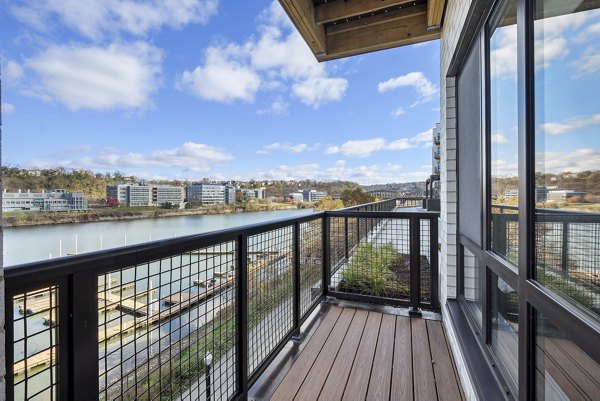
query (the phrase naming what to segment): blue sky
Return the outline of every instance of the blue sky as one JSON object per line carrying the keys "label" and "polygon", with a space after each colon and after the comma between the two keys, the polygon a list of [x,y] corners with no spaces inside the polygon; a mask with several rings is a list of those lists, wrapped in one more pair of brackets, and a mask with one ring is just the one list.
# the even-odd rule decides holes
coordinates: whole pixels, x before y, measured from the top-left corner
{"label": "blue sky", "polygon": [[425,179],[431,171],[431,129],[439,119],[439,42],[435,42],[374,53],[334,62],[318,64],[276,1],[160,0],[16,0],[2,5],[3,164],[28,168],[61,166],[105,172],[118,170],[145,178],[212,179],[347,179],[365,184]]}

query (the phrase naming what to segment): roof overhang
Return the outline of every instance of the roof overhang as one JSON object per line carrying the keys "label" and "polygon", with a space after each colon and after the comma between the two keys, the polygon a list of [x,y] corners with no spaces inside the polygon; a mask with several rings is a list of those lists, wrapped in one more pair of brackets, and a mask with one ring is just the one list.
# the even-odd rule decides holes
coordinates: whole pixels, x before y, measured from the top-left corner
{"label": "roof overhang", "polygon": [[446,0],[283,0],[279,0],[288,15],[318,60],[323,61],[346,57],[389,48],[402,46],[439,39]]}

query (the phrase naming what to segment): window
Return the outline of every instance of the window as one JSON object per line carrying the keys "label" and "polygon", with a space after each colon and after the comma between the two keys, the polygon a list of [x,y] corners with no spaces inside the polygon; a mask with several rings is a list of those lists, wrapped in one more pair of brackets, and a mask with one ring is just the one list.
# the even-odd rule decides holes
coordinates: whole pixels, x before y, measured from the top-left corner
{"label": "window", "polygon": [[600,280],[600,105],[598,98],[600,87],[600,9],[593,9],[590,1],[557,2],[553,0],[536,1],[534,29],[535,51],[535,141],[536,147],[535,200],[536,279],[573,303],[599,316]]}
{"label": "window", "polygon": [[497,276],[493,274],[492,305],[492,326],[491,347],[494,353],[501,363],[507,374],[508,378],[516,388],[518,383],[518,317],[519,313],[518,306],[518,295],[514,289],[503,280]]}
{"label": "window", "polygon": [[492,250],[516,265],[518,261],[518,227],[517,223],[518,209],[518,147],[517,50],[516,0],[502,2],[491,21],[489,41],[489,81],[488,130],[487,137],[489,157],[489,187],[488,192],[490,245]]}

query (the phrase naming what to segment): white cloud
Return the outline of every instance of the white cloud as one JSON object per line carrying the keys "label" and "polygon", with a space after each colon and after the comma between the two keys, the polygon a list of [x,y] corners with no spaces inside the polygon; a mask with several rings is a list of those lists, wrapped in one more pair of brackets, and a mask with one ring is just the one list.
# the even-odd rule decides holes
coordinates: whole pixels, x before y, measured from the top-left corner
{"label": "white cloud", "polygon": [[107,36],[122,33],[139,36],[146,36],[151,32],[165,27],[180,29],[189,24],[196,23],[205,24],[217,11],[219,0],[213,0],[105,0],[101,1],[93,0],[17,0],[9,7],[13,15],[23,23],[32,28],[44,32],[49,30],[59,21],[65,26],[77,32],[88,39],[99,40]]}
{"label": "white cloud", "polygon": [[[324,104],[341,100],[348,88],[348,81],[343,78],[330,76],[328,66],[318,63],[302,38],[292,25],[277,1],[273,1],[269,7],[259,16],[260,25],[256,36],[250,38],[243,43],[228,43],[213,46],[207,49],[204,63],[191,71],[185,71],[177,84],[179,89],[189,91],[204,99],[223,102],[238,100],[253,101],[255,96],[259,91],[276,90],[286,93],[290,93],[306,105],[317,108]],[[222,71],[234,71],[234,75]],[[218,95],[224,90],[227,95]],[[214,71],[208,75],[206,71]],[[212,88],[209,92],[205,87]]]}
{"label": "white cloud", "polygon": [[433,134],[432,129],[430,129],[416,135],[411,138],[411,141],[416,142],[422,142],[431,143],[433,139]]}
{"label": "white cloud", "polygon": [[202,99],[226,103],[230,103],[236,100],[242,100],[248,102],[253,102],[261,83],[261,78],[252,68],[239,61],[243,49],[233,44],[226,47],[211,47],[206,50],[204,66],[198,66],[192,71],[185,71],[176,84],[177,88],[188,92]]}
{"label": "white cloud", "polygon": [[393,117],[396,118],[397,118],[405,114],[405,111],[403,107],[399,107],[395,109],[389,114]]}
{"label": "white cloud", "polygon": [[292,87],[293,94],[299,98],[301,102],[314,108],[318,108],[323,104],[331,102],[338,101],[342,99],[348,87],[348,83],[346,79],[342,78],[332,78],[324,76],[314,76],[296,83]]}
{"label": "white cloud", "polygon": [[332,154],[341,153],[347,157],[355,157],[362,158],[370,156],[375,152],[385,150],[390,151],[399,150],[403,150],[416,147],[409,141],[411,140],[405,138],[389,142],[383,138],[379,137],[365,140],[349,140],[339,146],[330,146],[325,150],[324,154]]}
{"label": "white cloud", "polygon": [[15,111],[15,108],[13,104],[5,102],[2,102],[1,105],[1,110],[2,114],[6,115],[11,114]]}
{"label": "white cloud", "polygon": [[598,171],[600,164],[600,151],[592,149],[578,149],[571,152],[542,152],[536,154],[536,170],[548,173],[574,172],[591,171]]}
{"label": "white cloud", "polygon": [[340,147],[336,146],[331,146],[327,147],[324,153],[325,154],[335,154],[340,152]]}
{"label": "white cloud", "polygon": [[106,47],[64,46],[54,46],[26,61],[25,66],[34,71],[40,80],[23,91],[47,100],[62,102],[69,110],[91,109],[95,110],[130,109],[145,108],[151,104],[150,96],[156,91],[160,83],[160,78],[162,55],[161,51],[153,46],[142,42],[137,42],[130,44],[112,44]]}
{"label": "white cloud", "polygon": [[273,151],[281,151],[299,154],[308,151],[315,151],[319,149],[320,145],[319,143],[310,146],[304,143],[297,144],[293,144],[285,142],[277,142],[270,144],[257,151],[258,154],[267,154]]}
{"label": "white cloud", "polygon": [[492,176],[497,177],[510,177],[518,175],[518,164],[506,161],[507,160],[498,159],[493,161],[492,166]]}
{"label": "white cloud", "polygon": [[589,116],[582,116],[570,118],[562,122],[550,122],[541,124],[539,128],[544,133],[548,135],[560,135],[568,133],[572,131],[594,125],[600,125],[600,114],[596,114]]}
{"label": "white cloud", "polygon": [[579,77],[590,74],[593,74],[600,71],[600,47],[588,47],[584,53],[581,58],[570,64],[575,70],[575,76]]}
{"label": "white cloud", "polygon": [[491,135],[491,139],[492,143],[497,144],[504,144],[509,142],[508,138],[502,134],[500,133],[495,133]]}
{"label": "white cloud", "polygon": [[403,87],[413,87],[419,96],[419,99],[417,103],[420,103],[432,100],[435,98],[439,91],[438,87],[425,76],[422,72],[419,71],[415,72],[411,72],[407,74],[378,83],[378,89],[379,93],[384,93],[388,91]]}
{"label": "white cloud", "polygon": [[289,104],[281,98],[276,99],[278,100],[273,101],[269,108],[256,110],[256,114],[263,115],[269,114],[274,115],[286,115],[288,110]]}
{"label": "white cloud", "polygon": [[15,86],[19,84],[24,76],[24,71],[22,66],[16,62],[12,60],[8,60],[3,66],[2,70],[4,78],[5,83],[10,86]]}
{"label": "white cloud", "polygon": [[[82,149],[74,158],[62,160],[57,164],[69,168],[85,168],[89,169],[102,168],[120,169],[125,168],[178,168],[194,172],[209,172],[213,166],[221,166],[234,159],[232,155],[218,148],[206,144],[187,142],[176,148],[155,150],[147,154],[135,153],[122,153],[113,149],[94,149],[90,148]],[[44,162],[38,161],[27,164],[40,167]]]}
{"label": "white cloud", "polygon": [[[572,35],[565,35],[566,30],[580,28],[589,18],[589,13],[582,12],[562,15],[550,18],[535,20],[535,41],[534,45],[535,53],[534,57],[536,69],[544,69],[549,67],[554,61],[562,59],[570,53],[569,41]],[[517,79],[517,27],[513,24],[496,29],[491,44],[490,58],[493,67],[491,72],[493,77]]]}
{"label": "white cloud", "polygon": [[316,163],[312,163],[297,165],[281,165],[272,169],[253,172],[238,179],[247,179],[252,178],[264,180],[292,180],[313,179],[329,181],[336,180],[352,180],[362,184],[368,184],[383,183],[403,181],[421,181],[426,179],[431,174],[427,171],[403,172],[402,166],[393,163],[349,166],[345,160],[338,160],[327,166],[323,166]]}

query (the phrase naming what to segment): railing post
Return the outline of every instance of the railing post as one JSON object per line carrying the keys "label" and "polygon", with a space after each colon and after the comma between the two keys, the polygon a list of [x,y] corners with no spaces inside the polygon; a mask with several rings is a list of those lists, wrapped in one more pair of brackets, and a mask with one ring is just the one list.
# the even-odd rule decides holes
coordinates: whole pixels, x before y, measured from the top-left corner
{"label": "railing post", "polygon": [[330,282],[331,279],[330,274],[331,269],[330,240],[330,220],[329,216],[325,213],[323,217],[322,226],[322,284],[323,296],[327,296],[329,292]]}
{"label": "railing post", "polygon": [[349,257],[349,234],[348,217],[344,217],[344,238],[345,254],[345,258],[348,259]]}
{"label": "railing post", "polygon": [[502,211],[501,213],[492,215],[493,226],[492,249],[496,252],[501,255],[506,255],[507,251],[507,239],[508,235],[507,228],[507,219]]}
{"label": "railing post", "polygon": [[420,221],[419,217],[414,216],[410,218],[410,301],[411,307],[409,314],[413,316],[421,316],[421,312],[419,308],[420,302]]}
{"label": "railing post", "polygon": [[430,284],[431,304],[432,308],[436,310],[440,309],[439,292],[439,272],[438,249],[438,220],[436,216],[433,216],[430,220],[430,236],[429,240],[430,244]]}
{"label": "railing post", "polygon": [[293,243],[294,247],[293,260],[293,299],[294,321],[294,334],[292,339],[296,341],[300,341],[303,339],[303,335],[300,330],[301,312],[301,285],[300,262],[300,223],[295,221],[293,228]]}
{"label": "railing post", "polygon": [[243,234],[238,236],[237,243],[237,263],[236,286],[236,306],[237,310],[236,321],[237,337],[236,341],[237,367],[237,377],[238,389],[243,400],[247,399],[248,388],[248,364],[249,360],[248,343],[248,291],[247,250],[247,236]]}
{"label": "railing post", "polygon": [[73,387],[71,392],[74,400],[92,400],[97,401],[99,397],[99,364],[98,341],[98,275],[93,271],[85,271],[71,275],[69,282],[69,293],[71,297],[71,340],[68,352],[71,358],[71,370],[69,380]]}
{"label": "railing post", "polygon": [[567,276],[569,267],[569,227],[570,225],[568,221],[564,221],[562,228],[562,241],[561,264],[561,270],[563,275]]}

